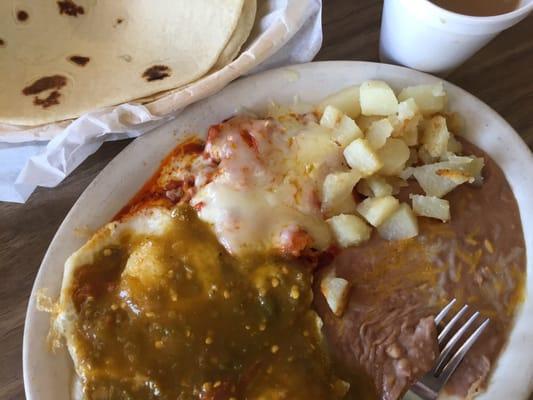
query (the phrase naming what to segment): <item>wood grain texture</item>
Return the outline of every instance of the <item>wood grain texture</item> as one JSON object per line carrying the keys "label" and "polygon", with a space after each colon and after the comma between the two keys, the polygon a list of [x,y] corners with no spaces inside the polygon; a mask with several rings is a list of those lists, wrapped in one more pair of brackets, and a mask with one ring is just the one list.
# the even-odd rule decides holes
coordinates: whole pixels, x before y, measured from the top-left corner
{"label": "wood grain texture", "polygon": [[[124,148],[128,141],[105,143],[100,150],[88,159],[68,178],[55,189],[38,189],[24,205],[0,203],[0,400],[24,399],[21,352],[23,325],[28,297],[41,260],[55,232],[68,211],[85,188],[105,165]],[[450,76],[449,80],[475,95],[492,107],[508,121],[522,136],[529,146],[533,146],[533,15],[519,24],[503,33]],[[324,30],[324,44],[316,60],[363,60],[378,61],[379,28],[382,2],[374,0],[324,0],[323,20]]]}

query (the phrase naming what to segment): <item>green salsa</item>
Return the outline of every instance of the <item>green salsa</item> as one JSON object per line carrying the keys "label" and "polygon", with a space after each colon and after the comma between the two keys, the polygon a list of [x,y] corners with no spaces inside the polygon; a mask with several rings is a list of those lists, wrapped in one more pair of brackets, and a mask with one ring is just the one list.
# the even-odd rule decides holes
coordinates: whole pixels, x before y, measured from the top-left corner
{"label": "green salsa", "polygon": [[195,212],[186,206],[173,209],[172,227],[160,236],[139,235],[134,232],[124,235],[119,245],[109,246],[96,254],[92,263],[78,268],[75,274],[71,294],[77,313],[75,344],[78,356],[78,369],[87,399],[170,399],[174,400],[205,399],[329,399],[342,398],[346,385],[333,375],[322,341],[318,317],[311,308],[312,296],[312,274],[302,263],[273,256],[260,255],[237,259],[227,253],[207,226],[197,218]]}

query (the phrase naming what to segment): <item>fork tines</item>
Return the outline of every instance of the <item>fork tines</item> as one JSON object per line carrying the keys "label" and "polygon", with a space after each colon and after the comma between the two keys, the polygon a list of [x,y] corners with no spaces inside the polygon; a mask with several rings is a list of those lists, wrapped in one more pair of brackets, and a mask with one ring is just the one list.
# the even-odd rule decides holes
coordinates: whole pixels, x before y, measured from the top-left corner
{"label": "fork tines", "polygon": [[[452,356],[452,352],[467,331],[473,327],[481,314],[476,310],[463,325],[458,328],[450,339],[446,342],[445,340],[450,334],[462,317],[465,316],[469,308],[469,305],[464,305],[445,325],[439,333],[438,338],[439,347],[442,349],[437,359],[434,367],[430,372],[433,376],[439,378],[443,385],[449,378],[463,359],[466,354],[484,330],[489,323],[489,318],[485,319],[462,344]],[[458,300],[454,299],[443,308],[435,318],[435,322],[438,326],[453,307]]]}

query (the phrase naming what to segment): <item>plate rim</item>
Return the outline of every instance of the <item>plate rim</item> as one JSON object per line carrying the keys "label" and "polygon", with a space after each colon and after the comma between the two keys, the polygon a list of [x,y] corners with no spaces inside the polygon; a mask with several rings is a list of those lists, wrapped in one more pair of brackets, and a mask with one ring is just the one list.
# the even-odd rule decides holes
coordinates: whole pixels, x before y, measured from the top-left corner
{"label": "plate rim", "polygon": [[[237,80],[213,96],[187,107],[176,119],[131,142],[103,168],[78,198],[61,223],[49,245],[35,277],[27,307],[24,323],[22,354],[23,362],[23,379],[25,395],[28,400],[32,400],[31,382],[29,364],[32,357],[30,337],[30,331],[33,326],[33,316],[39,312],[35,307],[35,298],[39,285],[47,271],[50,257],[53,248],[60,245],[58,239],[71,222],[81,205],[90,195],[112,172],[117,165],[127,160],[130,154],[156,134],[185,119],[196,110],[208,107],[227,92],[251,85],[255,82],[274,77],[279,74],[296,73],[299,79],[310,70],[317,71],[340,68],[353,69],[355,74],[358,69],[372,68],[377,79],[383,71],[420,77],[420,81],[441,81],[445,84],[447,92],[451,89],[478,109],[482,115],[500,125],[512,149],[527,163],[529,157],[529,170],[533,172],[533,155],[523,140],[507,121],[489,106],[479,99],[458,86],[443,79],[404,67],[381,63],[362,61],[323,61],[287,66],[266,71]],[[530,273],[533,268],[531,257],[533,247],[533,223],[527,224],[526,215],[533,215],[533,206],[521,199],[528,194],[533,197],[533,178],[508,175],[508,165],[501,165],[499,158],[507,157],[506,163],[511,163],[510,157],[498,153],[498,158],[487,151],[502,170],[512,188],[518,204],[526,246],[526,299],[517,313],[510,339],[501,354],[488,386],[492,389],[497,374],[502,360],[509,350],[509,344],[517,327],[517,322],[533,315],[533,301],[527,294],[533,290],[533,280]],[[526,362],[525,378],[533,377],[533,361]],[[526,187],[515,188],[514,180],[524,180],[532,184],[530,188]],[[522,392],[524,400],[533,388],[533,378]],[[478,397],[482,399],[497,399],[487,392]],[[333,91],[322,89],[322,98]],[[527,332],[531,340],[533,338],[533,332]],[[161,160],[156,160],[158,165]],[[474,136],[470,133],[469,138]]]}

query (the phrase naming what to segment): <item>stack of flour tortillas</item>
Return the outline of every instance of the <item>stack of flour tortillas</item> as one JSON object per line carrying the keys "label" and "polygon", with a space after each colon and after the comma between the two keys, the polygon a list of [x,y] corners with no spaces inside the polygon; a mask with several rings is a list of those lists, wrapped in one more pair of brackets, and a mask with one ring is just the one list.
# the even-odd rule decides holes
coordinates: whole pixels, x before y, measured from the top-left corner
{"label": "stack of flour tortillas", "polygon": [[154,100],[177,88],[190,84],[227,65],[236,57],[249,36],[255,21],[256,0],[115,0],[111,1],[77,0],[42,1],[25,2],[6,0],[0,2],[0,74],[2,83],[0,97],[0,123],[16,125],[32,126],[75,118],[94,109],[132,101],[143,103]]}

